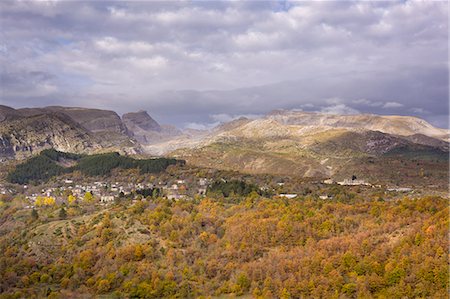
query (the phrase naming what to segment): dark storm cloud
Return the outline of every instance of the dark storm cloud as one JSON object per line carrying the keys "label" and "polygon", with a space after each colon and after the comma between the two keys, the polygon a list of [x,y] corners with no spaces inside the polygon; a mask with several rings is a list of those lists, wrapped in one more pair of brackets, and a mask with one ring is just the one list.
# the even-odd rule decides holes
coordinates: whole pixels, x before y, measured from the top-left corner
{"label": "dark storm cloud", "polygon": [[0,30],[1,104],[16,106],[73,105],[112,109],[121,113],[137,109],[146,109],[160,121],[184,125],[198,126],[242,115],[261,114],[279,108],[342,113],[406,114],[420,116],[439,126],[447,126],[448,112],[448,14],[446,2],[417,1],[361,2],[338,1],[290,2],[286,1],[210,2],[166,1],[162,2],[74,1],[5,1],[0,4]]}

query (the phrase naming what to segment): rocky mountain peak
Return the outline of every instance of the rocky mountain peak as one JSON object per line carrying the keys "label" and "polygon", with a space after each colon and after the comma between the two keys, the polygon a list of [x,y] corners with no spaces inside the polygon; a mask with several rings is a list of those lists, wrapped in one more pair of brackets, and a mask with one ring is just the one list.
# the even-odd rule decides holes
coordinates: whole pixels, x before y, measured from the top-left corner
{"label": "rocky mountain peak", "polygon": [[135,127],[148,131],[147,130],[160,132],[162,129],[160,125],[146,112],[148,111],[141,110],[140,111],[127,113],[122,116],[122,120],[127,128],[132,131],[134,131]]}

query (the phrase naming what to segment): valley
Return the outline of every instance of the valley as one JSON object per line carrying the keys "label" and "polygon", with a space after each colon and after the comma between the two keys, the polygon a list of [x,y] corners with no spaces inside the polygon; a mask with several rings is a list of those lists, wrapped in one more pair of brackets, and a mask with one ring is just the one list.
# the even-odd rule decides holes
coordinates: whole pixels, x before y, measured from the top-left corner
{"label": "valley", "polygon": [[75,173],[56,177],[44,184],[20,186],[5,184],[1,186],[0,205],[0,248],[1,298],[25,297],[76,298],[81,296],[117,298],[132,297],[152,298],[171,297],[238,297],[248,295],[255,298],[343,297],[421,297],[445,298],[448,273],[445,250],[447,243],[448,206],[446,191],[371,186],[360,180],[350,178],[339,183],[294,177],[243,174],[235,172],[206,169],[179,165],[158,174],[141,174],[138,169],[115,169],[107,176],[85,177]]}
{"label": "valley", "polygon": [[448,285],[446,256],[448,216],[448,131],[436,128],[416,118],[375,116],[342,116],[286,111],[276,111],[258,119],[241,118],[218,126],[208,131],[181,130],[159,124],[143,111],[126,114],[121,118],[113,112],[74,108],[10,109],[3,107],[0,116],[1,147],[0,192],[0,251],[1,298],[91,298],[195,298],[199,297],[306,298],[387,298],[420,297],[445,298]]}
{"label": "valley", "polygon": [[449,231],[450,219],[449,7],[446,1],[338,1],[273,1],[142,1],[120,0],[108,1],[2,0],[0,10],[0,299],[420,299],[449,299],[450,289]]}

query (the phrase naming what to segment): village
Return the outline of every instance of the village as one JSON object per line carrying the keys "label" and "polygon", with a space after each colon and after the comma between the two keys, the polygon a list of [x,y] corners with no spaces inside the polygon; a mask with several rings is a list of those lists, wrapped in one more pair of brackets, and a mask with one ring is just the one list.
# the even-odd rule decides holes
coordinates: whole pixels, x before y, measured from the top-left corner
{"label": "village", "polygon": [[[30,204],[27,208],[49,204],[59,204],[79,202],[94,201],[103,204],[111,203],[119,199],[126,198],[134,200],[137,199],[145,200],[148,195],[167,198],[169,200],[179,200],[197,195],[202,196],[206,194],[209,180],[205,178],[200,178],[197,180],[188,184],[185,179],[178,179],[168,182],[161,181],[154,183],[134,183],[114,181],[97,181],[81,184],[72,179],[64,179],[62,183],[55,186],[47,186],[37,191],[35,187],[32,192],[32,187],[27,185],[23,185],[23,193]],[[0,185],[0,193],[5,194],[14,192]]]}
{"label": "village", "polygon": [[[107,205],[117,201],[127,199],[132,201],[141,200],[145,201],[148,196],[165,198],[169,200],[179,200],[205,196],[209,187],[214,180],[213,178],[190,176],[162,176],[136,182],[125,181],[118,178],[98,179],[90,181],[85,178],[79,179],[68,177],[60,177],[56,183],[35,186],[23,185],[19,186],[22,190],[15,190],[10,186],[0,185],[0,194],[4,195],[18,193],[23,194],[29,204],[25,208],[31,209],[37,207],[49,205],[58,205],[94,202],[100,205]],[[397,187],[385,188],[380,185],[374,185],[353,176],[352,178],[336,181],[329,179],[317,181],[311,181],[312,186],[316,185],[329,186],[337,185],[350,188],[356,186],[379,189],[383,188],[385,192],[395,192],[410,193],[415,191],[411,188],[405,187]],[[261,185],[260,190],[282,198],[293,199],[306,194],[305,191],[295,192],[298,186],[293,186],[292,182],[281,180],[273,184],[267,183]],[[318,198],[324,200],[334,198],[331,193],[325,190],[316,194]]]}

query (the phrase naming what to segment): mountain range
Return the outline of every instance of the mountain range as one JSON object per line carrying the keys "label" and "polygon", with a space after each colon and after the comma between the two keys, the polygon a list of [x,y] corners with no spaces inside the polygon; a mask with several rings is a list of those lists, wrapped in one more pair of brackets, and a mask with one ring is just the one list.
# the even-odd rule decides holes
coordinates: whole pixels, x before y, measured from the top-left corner
{"label": "mountain range", "polygon": [[368,171],[375,175],[383,172],[383,167],[389,167],[386,163],[405,161],[394,170],[411,172],[411,163],[416,160],[425,161],[421,168],[436,168],[435,162],[442,168],[448,161],[450,131],[446,129],[436,128],[424,120],[416,117],[360,114],[354,115],[342,115],[286,110],[277,110],[257,119],[240,118],[220,125],[210,130],[181,130],[169,125],[160,125],[145,111],[126,113],[121,117],[115,112],[106,110],[55,106],[40,108],[28,108],[16,109],[0,105],[0,157],[22,159],[51,147],[64,152],[91,153],[115,151],[127,154],[164,155],[183,159],[197,166],[236,170],[251,173],[268,173],[314,177],[347,177],[352,173],[369,177]]}
{"label": "mountain range", "polygon": [[0,105],[0,157],[7,158],[26,158],[45,149],[52,148],[65,152],[88,153],[115,151],[127,154],[135,154],[142,153],[141,145],[163,140],[182,134],[179,130],[172,126],[161,126],[144,111],[124,114],[121,118],[115,111],[74,107],[68,107],[52,106],[40,108],[30,108],[14,109],[10,107]]}

